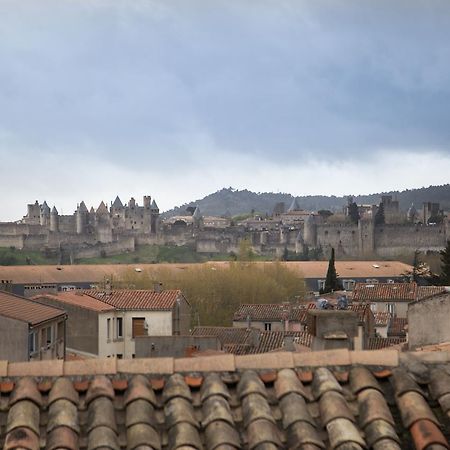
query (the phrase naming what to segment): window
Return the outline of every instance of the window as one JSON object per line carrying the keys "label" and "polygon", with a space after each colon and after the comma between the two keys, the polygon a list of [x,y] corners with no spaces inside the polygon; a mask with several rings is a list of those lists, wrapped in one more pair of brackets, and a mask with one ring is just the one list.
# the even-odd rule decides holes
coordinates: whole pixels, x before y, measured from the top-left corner
{"label": "window", "polygon": [[324,289],[325,287],[325,280],[318,280],[318,287],[319,291]]}
{"label": "window", "polygon": [[107,320],[107,339],[109,342],[110,338],[110,332],[111,320],[109,317]]}
{"label": "window", "polygon": [[370,306],[371,311],[374,313],[377,311],[377,305],[375,303],[371,303]]}
{"label": "window", "polygon": [[264,327],[265,331],[271,331],[271,325],[273,325],[269,322],[270,323],[264,323]]}
{"label": "window", "polygon": [[36,345],[36,333],[35,331],[31,331],[29,335],[29,352],[30,354],[34,354],[37,350]]}
{"label": "window", "polygon": [[46,327],[42,329],[42,344],[49,345],[51,345],[53,341],[53,337],[52,328],[50,325],[50,327]]}
{"label": "window", "polygon": [[119,340],[119,338],[123,338],[123,318],[117,318],[116,323],[116,336]]}
{"label": "window", "polygon": [[137,336],[143,336],[147,335],[146,325],[145,320],[145,318],[134,318],[133,316],[132,321],[132,338],[134,338]]}
{"label": "window", "polygon": [[394,316],[395,314],[395,304],[393,303],[388,303],[386,306],[387,311],[392,315]]}
{"label": "window", "polygon": [[343,280],[343,288],[346,290],[352,290],[354,288],[355,282],[354,280]]}
{"label": "window", "polygon": [[116,355],[117,359],[122,359],[123,357],[123,355],[122,354],[118,354]]}

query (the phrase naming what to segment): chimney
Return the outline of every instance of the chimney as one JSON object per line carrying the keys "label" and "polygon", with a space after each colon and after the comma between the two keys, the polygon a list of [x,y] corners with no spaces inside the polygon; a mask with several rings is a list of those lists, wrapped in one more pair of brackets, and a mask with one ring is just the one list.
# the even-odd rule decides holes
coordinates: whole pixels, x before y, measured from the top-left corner
{"label": "chimney", "polygon": [[283,349],[286,351],[295,351],[294,340],[294,336],[286,334],[284,334],[283,341]]}
{"label": "chimney", "polygon": [[250,335],[248,341],[251,347],[258,347],[260,342],[260,330],[254,328],[250,330]]}
{"label": "chimney", "polygon": [[161,282],[157,282],[156,284],[155,282],[153,288],[154,292],[159,293],[161,293],[163,284]]}
{"label": "chimney", "polygon": [[112,287],[111,280],[107,279],[105,281],[105,294],[108,296],[110,296],[112,291]]}
{"label": "chimney", "polygon": [[251,327],[251,321],[250,314],[248,314],[246,318],[247,322],[247,329],[250,329]]}

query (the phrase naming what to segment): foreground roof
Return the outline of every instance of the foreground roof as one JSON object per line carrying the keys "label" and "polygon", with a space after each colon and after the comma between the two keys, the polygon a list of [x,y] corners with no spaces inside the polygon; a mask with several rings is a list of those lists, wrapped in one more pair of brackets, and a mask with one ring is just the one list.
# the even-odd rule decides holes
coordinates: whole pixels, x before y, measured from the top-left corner
{"label": "foreground roof", "polygon": [[13,319],[28,323],[32,326],[54,319],[66,316],[65,312],[62,310],[54,307],[43,305],[34,301],[23,298],[15,295],[0,291],[0,316],[4,316]]}
{"label": "foreground roof", "polygon": [[227,449],[274,450],[284,448],[310,450],[406,449],[429,450],[449,449],[450,352],[400,354],[396,351],[357,352],[337,351],[298,354],[286,352],[245,356],[226,355],[179,359],[165,358],[126,360],[47,361],[31,363],[0,363],[1,408],[0,413],[0,443],[6,449],[20,448],[111,449]]}

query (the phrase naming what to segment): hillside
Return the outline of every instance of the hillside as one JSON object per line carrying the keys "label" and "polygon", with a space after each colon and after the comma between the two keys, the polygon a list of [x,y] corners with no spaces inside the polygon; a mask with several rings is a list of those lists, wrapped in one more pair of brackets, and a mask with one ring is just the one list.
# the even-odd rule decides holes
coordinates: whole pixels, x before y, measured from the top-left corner
{"label": "hillside", "polygon": [[[257,193],[246,190],[237,190],[230,187],[222,189],[203,198],[180,206],[165,212],[163,216],[183,215],[188,206],[198,205],[202,213],[208,215],[229,215],[233,216],[247,213],[253,210],[265,214],[271,214],[276,203],[284,202],[287,209],[294,197],[287,193]],[[426,201],[439,202],[444,210],[450,210],[450,183],[446,185],[400,191],[396,191],[354,196],[355,200],[358,204],[378,204],[380,199],[381,195],[391,195],[399,200],[401,209],[406,211],[413,202],[417,209],[421,208],[422,203]],[[347,197],[326,196],[317,195],[313,196],[302,196],[296,197],[301,208],[307,210],[315,210],[328,209],[334,211],[340,211],[347,201]]]}

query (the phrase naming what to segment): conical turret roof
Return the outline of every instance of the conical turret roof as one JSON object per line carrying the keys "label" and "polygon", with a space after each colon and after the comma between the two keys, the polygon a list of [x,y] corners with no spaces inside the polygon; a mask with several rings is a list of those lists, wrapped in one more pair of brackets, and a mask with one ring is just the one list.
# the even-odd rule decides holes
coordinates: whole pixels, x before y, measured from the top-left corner
{"label": "conical turret roof", "polygon": [[154,209],[159,211],[159,208],[156,203],[154,199],[151,204],[151,209]]}
{"label": "conical turret roof", "polygon": [[97,209],[96,213],[99,214],[108,214],[108,210],[104,202],[102,200],[98,208]]}
{"label": "conical turret roof", "polygon": [[289,208],[288,207],[288,212],[297,211],[301,210],[301,209],[298,203],[297,198],[294,198]]}
{"label": "conical turret roof", "polygon": [[112,205],[112,208],[118,209],[122,209],[123,208],[123,204],[120,199],[119,196],[116,196],[116,198]]}
{"label": "conical turret roof", "polygon": [[50,209],[45,200],[41,206],[41,212],[46,215],[48,215],[50,213]]}
{"label": "conical turret roof", "polygon": [[54,215],[58,215],[58,212],[55,206],[54,205],[51,211],[51,214]]}
{"label": "conical turret roof", "polygon": [[417,211],[414,205],[414,203],[413,202],[407,212],[407,217],[410,219],[414,218],[417,214]]}
{"label": "conical turret roof", "polygon": [[85,201],[82,201],[79,206],[78,210],[80,211],[78,212],[88,212],[88,210],[85,203],[83,202]]}
{"label": "conical turret roof", "polygon": [[195,209],[192,217],[196,220],[201,219],[202,217],[200,210],[200,209],[197,205],[196,209]]}

